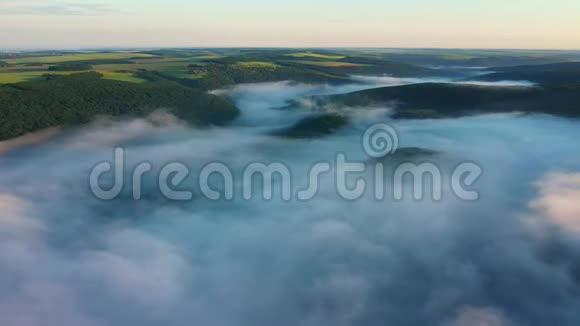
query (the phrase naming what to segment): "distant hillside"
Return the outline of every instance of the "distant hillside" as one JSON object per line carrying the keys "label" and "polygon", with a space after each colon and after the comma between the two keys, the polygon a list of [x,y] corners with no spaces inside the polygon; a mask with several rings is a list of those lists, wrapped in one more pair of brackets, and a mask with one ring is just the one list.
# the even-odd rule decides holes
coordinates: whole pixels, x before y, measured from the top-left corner
{"label": "distant hillside", "polygon": [[551,88],[547,89],[535,87],[495,87],[439,83],[426,83],[403,86],[379,88],[319,99],[321,105],[331,105],[341,107],[362,107],[374,105],[389,105],[395,108],[395,118],[440,118],[487,113],[509,112],[518,111],[532,113],[543,113],[576,117],[580,116],[580,88]]}
{"label": "distant hillside", "polygon": [[445,75],[449,73],[443,71],[395,61],[352,56],[354,57],[347,57],[331,61],[314,58],[310,58],[306,60],[283,61],[283,64],[298,67],[307,67],[328,73],[347,76],[354,75],[387,75],[395,77],[416,77]]}
{"label": "distant hillside", "polygon": [[532,50],[496,50],[456,49],[386,49],[382,55],[384,59],[413,64],[418,65],[432,66],[463,67],[489,67],[508,66],[537,65],[580,60],[580,52],[576,51],[554,51]]}
{"label": "distant hillside", "polygon": [[496,72],[473,78],[475,80],[488,81],[511,80],[527,80],[545,86],[559,86],[580,85],[580,62],[569,62],[543,65],[531,65],[508,67],[502,67],[492,68]]}
{"label": "distant hillside", "polygon": [[551,71],[551,72],[574,71],[580,71],[580,62],[565,62],[549,64],[531,65],[510,66],[504,67],[497,67],[491,68],[495,71],[500,72],[546,72]]}
{"label": "distant hillside", "polygon": [[325,83],[336,84],[353,82],[350,77],[354,75],[371,75],[375,76],[384,75],[399,77],[412,77],[446,75],[446,72],[403,63],[359,57],[345,57],[308,53],[304,53],[300,56],[293,54],[281,54],[277,52],[262,52],[264,53],[248,54],[212,59],[197,63],[188,66],[189,76],[181,80],[185,85],[198,88],[207,89],[218,88],[235,84],[246,83],[269,82],[287,80],[308,83]]}
{"label": "distant hillside", "polygon": [[190,78],[181,79],[180,82],[188,86],[203,89],[214,89],[237,84],[244,83],[272,82],[288,80],[307,83],[345,83],[350,81],[349,77],[324,72],[316,69],[310,69],[305,67],[281,65],[270,61],[246,61],[226,62],[219,61],[215,62],[188,65],[188,68],[192,77]]}
{"label": "distant hillside", "polygon": [[239,114],[235,106],[222,98],[182,86],[177,83],[165,80],[140,84],[102,79],[100,74],[93,72],[56,77],[52,77],[45,81],[36,81],[7,85],[0,85],[0,139],[12,138],[31,132],[54,126],[68,126],[87,123],[99,115],[122,116],[141,116],[146,115],[157,109],[166,109],[182,119],[196,125],[223,124],[233,119]]}
{"label": "distant hillside", "polygon": [[406,77],[467,76],[450,70],[436,69],[385,59],[380,56],[369,54],[364,51],[353,51],[298,49],[159,49],[142,52],[126,51],[106,52],[38,52],[14,53],[1,60],[7,62],[11,67],[0,67],[0,84],[37,80],[51,68],[62,73],[86,71],[88,66],[108,77],[121,73],[130,78],[145,72],[156,74],[163,79],[175,81],[185,86],[206,90],[216,89],[242,83],[273,82],[287,80],[305,83],[343,84],[352,82],[351,75]]}

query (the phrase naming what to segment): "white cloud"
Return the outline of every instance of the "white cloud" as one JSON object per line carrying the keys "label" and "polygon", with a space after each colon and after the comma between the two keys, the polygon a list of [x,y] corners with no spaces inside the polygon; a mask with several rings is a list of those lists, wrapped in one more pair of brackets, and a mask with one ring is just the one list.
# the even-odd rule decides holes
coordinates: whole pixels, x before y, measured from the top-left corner
{"label": "white cloud", "polygon": [[492,308],[485,308],[477,307],[467,306],[462,308],[458,311],[456,319],[451,322],[448,326],[505,326],[509,325],[504,317],[502,313]]}
{"label": "white cloud", "polygon": [[0,299],[0,324],[14,326],[33,326],[56,325],[95,326],[103,326],[103,325],[83,315],[78,309],[78,305],[72,292],[65,287],[50,283],[36,282],[32,282],[24,286],[20,294],[10,298]]}
{"label": "white cloud", "polygon": [[11,233],[28,233],[37,231],[43,228],[41,224],[27,216],[28,210],[28,206],[25,201],[12,195],[0,193],[0,234]]}
{"label": "white cloud", "polygon": [[161,240],[143,232],[132,230],[125,230],[112,233],[106,237],[104,250],[87,253],[81,263],[86,274],[94,276],[113,290],[115,296],[128,298],[133,301],[138,301],[153,308],[161,303],[176,303],[181,297],[183,290],[183,282],[182,277],[187,269],[185,263],[176,248]]}
{"label": "white cloud", "polygon": [[565,231],[580,234],[580,173],[554,172],[549,174],[536,184],[540,192],[540,197],[534,200],[530,205],[539,215],[546,219],[546,221],[559,227]]}

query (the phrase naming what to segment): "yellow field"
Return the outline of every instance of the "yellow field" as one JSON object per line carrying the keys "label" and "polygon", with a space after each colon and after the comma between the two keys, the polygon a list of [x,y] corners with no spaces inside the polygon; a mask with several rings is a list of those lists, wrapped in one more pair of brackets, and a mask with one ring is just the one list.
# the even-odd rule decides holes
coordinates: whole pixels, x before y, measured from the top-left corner
{"label": "yellow field", "polygon": [[321,59],[336,60],[345,58],[345,56],[335,55],[327,55],[309,52],[297,52],[299,53],[295,53],[287,54],[287,56],[289,56],[299,58],[304,58],[308,57]]}
{"label": "yellow field", "polygon": [[46,71],[27,71],[23,72],[0,72],[0,84],[15,83],[32,80],[37,79],[43,74],[48,72]]}
{"label": "yellow field", "polygon": [[215,54],[207,54],[209,55],[197,56],[191,57],[191,59],[196,60],[208,60],[225,58],[226,57],[225,55]]}
{"label": "yellow field", "polygon": [[99,73],[104,74],[103,79],[115,80],[128,82],[137,83],[142,83],[146,81],[135,76],[134,73],[128,72],[120,72],[102,71],[98,71]]}
{"label": "yellow field", "polygon": [[363,64],[359,64],[346,62],[330,61],[296,61],[302,64],[317,66],[326,67],[363,67],[368,66],[370,65]]}
{"label": "yellow field", "polygon": [[238,62],[234,65],[244,68],[275,68],[279,66],[273,63],[274,62],[260,61],[248,61],[244,62]]}
{"label": "yellow field", "polygon": [[9,59],[4,59],[3,61],[9,64],[18,64],[41,63],[43,64],[60,63],[72,61],[93,60],[106,59],[116,59],[121,60],[136,57],[144,58],[149,57],[155,57],[155,56],[148,54],[129,52],[112,52],[110,53],[91,53],[69,54],[50,56],[28,57]]}

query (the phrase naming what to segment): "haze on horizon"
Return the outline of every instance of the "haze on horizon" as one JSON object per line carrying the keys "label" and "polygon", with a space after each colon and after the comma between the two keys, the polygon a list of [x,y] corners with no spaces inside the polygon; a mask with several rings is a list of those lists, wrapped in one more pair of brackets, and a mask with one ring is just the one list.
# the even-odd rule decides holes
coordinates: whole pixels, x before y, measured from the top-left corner
{"label": "haze on horizon", "polygon": [[235,1],[221,0],[203,2],[182,0],[151,1],[143,0],[1,0],[0,5],[0,47],[10,49],[75,48],[106,47],[381,47],[488,48],[580,49],[580,2],[576,0],[518,0],[510,1],[494,0],[478,1],[443,0],[439,1],[415,0],[398,1],[388,0],[362,0],[355,2],[343,0],[296,0],[291,3],[262,0]]}

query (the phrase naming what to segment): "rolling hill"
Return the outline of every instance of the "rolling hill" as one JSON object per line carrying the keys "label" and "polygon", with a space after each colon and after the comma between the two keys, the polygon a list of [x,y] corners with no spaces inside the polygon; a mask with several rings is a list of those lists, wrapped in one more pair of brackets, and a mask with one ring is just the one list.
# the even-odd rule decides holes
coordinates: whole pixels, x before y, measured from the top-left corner
{"label": "rolling hill", "polygon": [[559,86],[580,85],[580,62],[567,62],[563,63],[540,65],[529,65],[509,67],[501,67],[493,68],[494,73],[484,75],[473,78],[473,80],[488,81],[515,80],[527,80],[545,86]]}
{"label": "rolling hill", "polygon": [[323,98],[318,99],[320,105],[340,107],[366,107],[376,105],[386,105],[391,106],[395,109],[394,118],[441,118],[488,113],[512,112],[541,113],[572,117],[580,117],[580,88],[556,87],[558,88],[482,86],[444,83],[425,83],[402,86],[379,88]]}
{"label": "rolling hill", "polygon": [[120,116],[144,116],[158,109],[165,109],[187,122],[197,125],[221,125],[235,118],[239,112],[235,106],[223,98],[185,87],[175,82],[164,80],[139,84],[135,83],[103,79],[101,74],[93,72],[51,77],[45,81],[36,81],[7,85],[0,85],[0,140],[15,137],[46,128],[58,126],[72,126],[89,122],[99,115]]}

